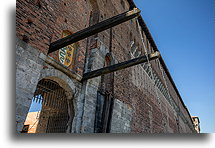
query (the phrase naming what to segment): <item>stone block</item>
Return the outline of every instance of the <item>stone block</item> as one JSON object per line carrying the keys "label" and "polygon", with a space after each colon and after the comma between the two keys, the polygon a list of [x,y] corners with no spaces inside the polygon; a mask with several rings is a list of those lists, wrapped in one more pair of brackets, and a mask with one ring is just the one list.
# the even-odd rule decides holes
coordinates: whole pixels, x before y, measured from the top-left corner
{"label": "stone block", "polygon": [[16,75],[16,87],[22,88],[26,89],[24,88],[28,88],[27,87],[30,82],[31,81],[27,81],[26,78],[25,73],[21,71],[18,69],[17,68]]}
{"label": "stone block", "polygon": [[132,121],[131,116],[131,108],[128,108],[128,106],[120,101],[116,99],[114,101],[114,105],[112,117],[111,124],[111,133],[126,133],[130,132],[131,124],[130,126],[131,119]]}
{"label": "stone block", "polygon": [[29,110],[29,107],[31,106],[25,106],[21,104],[17,104],[16,107],[16,115],[20,116],[20,120],[21,120],[25,119]]}

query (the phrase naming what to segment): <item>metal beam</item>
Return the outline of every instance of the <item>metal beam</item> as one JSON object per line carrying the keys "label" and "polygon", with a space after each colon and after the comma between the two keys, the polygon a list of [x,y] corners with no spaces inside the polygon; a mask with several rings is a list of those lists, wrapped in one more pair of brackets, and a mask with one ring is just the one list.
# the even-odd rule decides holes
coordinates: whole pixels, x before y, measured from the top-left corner
{"label": "metal beam", "polygon": [[137,8],[132,9],[134,10],[128,11],[123,13],[108,19],[98,23],[94,25],[77,32],[64,38],[58,40],[50,44],[50,45],[49,49],[48,54],[60,49],[66,46],[81,40],[95,34],[103,31],[110,28],[120,24],[136,17],[140,15],[140,10]]}
{"label": "metal beam", "polygon": [[[86,73],[83,74],[82,82],[84,80],[85,80],[100,76],[106,74],[116,71],[130,67],[136,65],[146,62],[147,62],[147,57],[146,55],[141,57],[140,57],[127,61],[113,65],[103,68],[93,71]],[[160,57],[160,53],[159,52],[155,52],[151,54],[148,54],[148,57],[149,61],[152,60],[156,59]]]}

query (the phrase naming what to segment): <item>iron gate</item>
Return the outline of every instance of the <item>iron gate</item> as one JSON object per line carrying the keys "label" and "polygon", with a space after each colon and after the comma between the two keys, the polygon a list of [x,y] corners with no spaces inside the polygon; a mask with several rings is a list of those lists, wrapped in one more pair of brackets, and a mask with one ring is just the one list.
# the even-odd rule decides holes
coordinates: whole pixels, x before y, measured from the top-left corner
{"label": "iron gate", "polygon": [[65,133],[67,128],[67,124],[69,117],[68,113],[68,109],[67,98],[65,94],[65,90],[57,83],[54,81],[48,79],[44,79],[40,81],[39,82],[37,86],[33,100],[39,103],[42,103],[42,107],[39,119],[39,123],[37,128],[37,132],[42,133]]}

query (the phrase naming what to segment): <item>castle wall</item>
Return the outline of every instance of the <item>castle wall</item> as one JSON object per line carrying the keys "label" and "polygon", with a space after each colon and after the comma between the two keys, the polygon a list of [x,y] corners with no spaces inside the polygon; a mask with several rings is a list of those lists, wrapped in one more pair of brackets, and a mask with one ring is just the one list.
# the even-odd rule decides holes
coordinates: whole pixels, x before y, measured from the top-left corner
{"label": "castle wall", "polygon": [[[105,59],[108,53],[111,58],[111,65],[131,59],[148,53],[153,53],[154,50],[147,36],[147,33],[141,30],[143,36],[144,44],[142,43],[138,25],[136,19],[131,20],[80,41],[76,43],[75,55],[70,66],[66,66],[59,62],[59,50],[47,55],[50,43],[62,38],[62,31],[68,31],[73,33],[111,17],[129,10],[130,6],[127,0],[83,0],[73,1],[65,0],[61,1],[41,0],[17,0],[16,21],[16,34],[17,38],[16,47],[16,101],[17,107],[16,111],[17,131],[21,130],[37,85],[38,81],[47,77],[51,78],[61,84],[69,92],[68,97],[73,99],[75,114],[72,124],[72,133],[91,133],[95,132],[96,115],[98,104],[98,92],[101,88],[101,84],[105,83],[101,76],[82,82],[81,80],[83,73],[99,69],[105,66]],[[111,86],[113,86],[111,93],[113,97],[113,104],[110,122],[110,132],[115,133],[188,133],[193,132],[193,125],[190,117],[186,109],[180,99],[169,78],[165,72],[161,70],[159,60],[151,61],[153,77],[149,66],[142,64],[118,71],[113,73],[112,77]]]}

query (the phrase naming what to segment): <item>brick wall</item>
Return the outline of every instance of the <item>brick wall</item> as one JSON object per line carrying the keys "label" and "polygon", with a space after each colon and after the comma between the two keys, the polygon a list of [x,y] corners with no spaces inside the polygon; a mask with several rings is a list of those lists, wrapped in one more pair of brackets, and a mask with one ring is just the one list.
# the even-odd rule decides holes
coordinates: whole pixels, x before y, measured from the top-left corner
{"label": "brick wall", "polygon": [[[29,44],[33,47],[37,48],[45,54],[47,54],[49,47],[50,43],[57,40],[61,38],[63,30],[68,30],[73,33],[78,31],[84,28],[89,26],[89,8],[89,4],[84,0],[73,1],[67,0],[58,1],[48,0],[17,0],[16,5],[16,36]],[[78,48],[74,63],[75,65],[71,70],[76,73],[82,75],[83,68],[85,56],[86,40],[81,40],[83,41],[78,42],[79,47]],[[58,62],[58,51],[57,51],[49,55],[52,57]]]}
{"label": "brick wall", "polygon": [[[132,108],[133,112],[133,116],[131,124],[131,132],[147,132],[152,133],[175,132],[192,132],[192,124],[189,115],[187,111],[183,105],[169,79],[164,72],[164,79],[158,63],[157,61],[150,62],[154,70],[164,86],[167,84],[169,89],[170,94],[177,106],[180,107],[180,113],[176,110],[162,93],[157,89],[156,91],[153,83],[153,79],[150,79],[146,73],[144,73],[140,65],[118,71],[114,73],[114,97],[118,99]],[[138,48],[137,51],[143,55],[144,53],[143,46],[141,42],[137,23],[136,23],[135,19],[127,22],[119,25],[113,28],[113,37],[111,42],[112,46],[111,52],[116,58],[118,62],[126,61],[132,58],[131,53],[131,49],[130,44],[133,40]],[[106,2],[101,0],[97,0],[100,12],[100,21],[115,15],[129,10],[129,6],[127,1],[110,1]],[[109,30],[99,33],[98,37],[102,42],[102,43],[109,47],[110,41],[110,35]],[[146,52],[150,53],[154,52],[152,47],[149,41],[146,37],[145,33],[143,33],[145,45],[148,51]],[[181,113],[185,117],[186,121],[182,120]],[[187,126],[189,123],[191,127]],[[179,122],[179,125],[176,123]]]}
{"label": "brick wall", "polygon": [[[132,132],[139,133],[143,132],[148,133],[179,132],[192,132],[192,128],[187,125],[192,124],[189,115],[166,74],[164,80],[157,61],[151,62],[153,69],[164,86],[167,83],[172,100],[162,94],[162,92],[154,86],[153,81],[144,70],[143,65],[139,65],[115,72],[113,80],[115,104],[119,104],[125,108],[125,114],[120,113],[119,120],[113,120],[117,118],[120,111],[114,108],[115,117],[113,114],[112,123],[112,132],[119,132],[120,128],[114,127],[114,125],[125,125],[124,132]],[[73,33],[111,17],[129,10],[129,3],[125,0],[64,0],[60,1],[46,0],[17,0],[16,23],[16,36],[41,52],[47,54],[50,43],[61,38],[62,30],[68,30]],[[110,52],[114,58],[115,63],[125,61],[135,57],[137,55],[144,55],[144,46],[142,45],[137,23],[135,19],[129,21],[95,35],[78,42],[78,47],[73,66],[68,68],[73,73],[82,75],[84,70],[89,71],[104,67],[106,53]],[[94,124],[96,100],[96,91],[99,89],[100,77],[91,80],[83,84],[80,96],[81,100],[83,100],[82,105],[83,110],[75,121],[81,129],[74,129],[78,132],[93,132]],[[148,53],[153,53],[153,48],[143,31],[144,43]],[[57,62],[59,62],[58,55],[58,51],[49,55]],[[134,42],[136,53],[131,46],[131,42]],[[180,113],[178,109],[175,105],[180,108]],[[112,38],[110,34],[112,32]]]}

